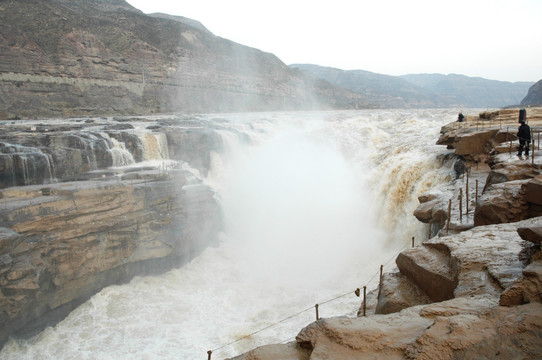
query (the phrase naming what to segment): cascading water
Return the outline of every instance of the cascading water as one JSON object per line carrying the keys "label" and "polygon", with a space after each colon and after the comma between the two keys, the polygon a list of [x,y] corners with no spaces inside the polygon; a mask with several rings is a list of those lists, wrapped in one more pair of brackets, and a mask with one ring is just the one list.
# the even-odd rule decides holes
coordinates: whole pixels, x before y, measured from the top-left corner
{"label": "cascading water", "polygon": [[39,184],[52,182],[54,178],[54,169],[51,155],[44,153],[38,148],[24,146],[5,143],[0,142],[0,168],[4,175],[0,180],[0,184],[4,187],[11,186]]}
{"label": "cascading water", "polygon": [[[20,359],[40,358],[45,359],[202,359],[213,349],[213,359],[220,359],[246,351],[258,345],[292,340],[301,328],[314,320],[313,306],[367,284],[379,270],[379,265],[388,261],[414,237],[421,238],[428,231],[412,215],[419,194],[451,179],[453,171],[438,164],[437,155],[446,152],[445,148],[434,145],[441,125],[455,119],[456,110],[406,110],[386,111],[366,111],[250,114],[222,115],[219,132],[224,142],[224,152],[211,154],[212,167],[206,181],[218,191],[224,210],[225,230],[219,245],[209,248],[185,266],[162,275],[135,278],[129,284],[107,287],[71,313],[66,319],[29,340],[11,340],[0,353],[1,358]],[[361,300],[352,295],[320,306],[320,316],[354,315]],[[286,318],[290,319],[240,341],[236,340]],[[200,117],[212,127],[215,116]]]}
{"label": "cascading water", "polygon": [[169,155],[168,156],[167,140],[165,134],[161,133],[145,132],[138,135],[141,141],[143,148],[143,160],[155,160],[168,159]]}

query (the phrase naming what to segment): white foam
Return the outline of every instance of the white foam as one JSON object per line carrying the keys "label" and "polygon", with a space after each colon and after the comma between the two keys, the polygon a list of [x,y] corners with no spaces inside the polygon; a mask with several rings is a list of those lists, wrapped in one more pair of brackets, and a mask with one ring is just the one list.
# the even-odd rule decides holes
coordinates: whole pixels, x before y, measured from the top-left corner
{"label": "white foam", "polygon": [[[292,340],[301,328],[315,319],[313,305],[349,293],[320,307],[320,316],[354,315],[361,300],[353,295],[354,288],[364,285],[378,273],[380,265],[391,259],[415,233],[424,233],[424,226],[411,215],[417,203],[417,194],[445,180],[451,171],[434,166],[436,154],[447,151],[435,144],[441,124],[455,120],[456,111],[378,110],[372,111],[222,115],[228,121],[222,134],[228,144],[224,153],[215,153],[208,183],[216,185],[224,205],[226,229],[219,246],[207,249],[197,258],[185,266],[162,275],[136,278],[128,284],[108,287],[79,307],[54,328],[49,328],[30,340],[10,341],[0,354],[1,358],[18,359],[206,359],[207,350],[214,349],[213,360],[238,354],[259,345]],[[222,346],[293,315],[298,314],[287,321],[229,346]],[[248,135],[251,141],[243,142],[238,132]]]}

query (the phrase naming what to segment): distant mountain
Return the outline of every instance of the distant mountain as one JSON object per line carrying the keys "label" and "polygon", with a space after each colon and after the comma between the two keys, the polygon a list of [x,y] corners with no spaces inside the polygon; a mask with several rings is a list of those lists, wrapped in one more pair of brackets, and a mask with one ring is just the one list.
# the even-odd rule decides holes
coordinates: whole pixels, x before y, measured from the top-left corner
{"label": "distant mountain", "polygon": [[289,66],[326,80],[332,83],[363,95],[371,102],[375,103],[382,107],[426,108],[431,107],[502,107],[519,104],[533,82],[505,82],[472,77],[462,75],[420,74],[397,76],[384,75],[361,70],[344,70],[307,64],[293,64]]}
{"label": "distant mountain", "polygon": [[447,102],[437,94],[420,86],[415,85],[405,80],[398,77],[369,72],[362,70],[346,70],[309,64],[291,64],[290,67],[298,69],[304,72],[320,78],[342,87],[363,95],[367,97],[367,100],[384,108],[419,108],[442,107],[448,106]]}
{"label": "distant mountain", "polygon": [[88,116],[111,114],[142,114],[172,112],[212,112],[327,109],[353,109],[371,107],[366,97],[290,68],[274,55],[227,40],[211,33],[197,21],[164,15],[147,15],[121,0],[0,0],[0,119],[45,117]]}
{"label": "distant mountain", "polygon": [[448,105],[467,107],[502,107],[519,104],[529,89],[533,82],[509,82],[490,80],[478,77],[468,77],[463,75],[453,74],[448,75],[438,74],[412,74],[399,77],[412,83],[435,93],[445,99]]}
{"label": "distant mountain", "polygon": [[522,107],[523,106],[529,106],[542,105],[542,80],[540,80],[537,82],[529,88],[527,95],[521,102]]}

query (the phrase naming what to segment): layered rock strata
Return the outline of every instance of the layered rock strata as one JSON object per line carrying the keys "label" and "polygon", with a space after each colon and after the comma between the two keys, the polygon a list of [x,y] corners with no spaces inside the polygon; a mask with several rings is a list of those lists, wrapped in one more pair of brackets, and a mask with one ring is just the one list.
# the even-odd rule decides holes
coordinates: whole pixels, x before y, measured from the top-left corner
{"label": "layered rock strata", "polygon": [[[180,266],[215,241],[221,226],[221,215],[214,191],[202,183],[198,176],[198,170],[189,166],[187,161],[193,161],[201,171],[208,171],[210,151],[221,149],[220,137],[210,135],[214,132],[195,125],[186,119],[171,118],[163,123],[141,119],[88,119],[73,123],[27,123],[3,124],[0,142],[12,150],[0,154],[0,177],[2,181],[0,191],[0,345],[10,336],[28,336],[62,319],[74,308],[108,285],[126,282],[134,276],[158,273]],[[207,138],[206,148],[199,147],[185,153],[185,146]],[[29,154],[39,154],[49,160],[41,169]],[[110,167],[123,158],[122,167]],[[35,171],[29,171],[24,162],[35,167]],[[181,137],[183,142],[169,141]],[[150,163],[138,164],[147,160],[155,161]],[[170,154],[179,161],[169,159]]]}
{"label": "layered rock strata", "polygon": [[177,17],[155,17],[143,14],[123,0],[34,0],[23,2],[16,0],[5,0],[0,6],[0,119],[84,116],[181,112],[185,113],[328,108],[365,108],[371,106],[364,96],[309,76],[287,66],[275,56],[216,36],[196,22]]}

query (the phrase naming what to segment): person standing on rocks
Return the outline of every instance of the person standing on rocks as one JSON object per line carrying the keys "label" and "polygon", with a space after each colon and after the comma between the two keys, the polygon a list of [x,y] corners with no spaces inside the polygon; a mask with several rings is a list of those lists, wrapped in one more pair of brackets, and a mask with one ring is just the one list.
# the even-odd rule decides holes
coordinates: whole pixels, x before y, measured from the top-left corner
{"label": "person standing on rocks", "polygon": [[519,139],[519,143],[518,156],[521,156],[524,149],[525,149],[525,155],[528,156],[529,154],[529,144],[531,139],[531,135],[530,128],[526,123],[526,109],[521,109],[519,113],[519,121],[521,124],[518,130],[517,136]]}

